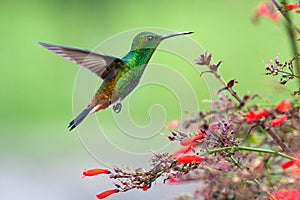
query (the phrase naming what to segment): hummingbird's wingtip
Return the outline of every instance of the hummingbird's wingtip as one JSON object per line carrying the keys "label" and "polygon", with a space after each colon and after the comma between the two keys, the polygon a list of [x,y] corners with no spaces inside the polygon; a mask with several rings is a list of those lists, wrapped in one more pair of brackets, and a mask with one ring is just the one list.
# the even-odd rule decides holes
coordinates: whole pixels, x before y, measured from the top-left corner
{"label": "hummingbird's wingtip", "polygon": [[38,44],[46,48],[48,48],[46,47],[50,44],[42,42],[37,42]]}
{"label": "hummingbird's wingtip", "polygon": [[76,126],[75,122],[74,121],[74,120],[70,122],[67,128],[69,129],[69,131],[73,130]]}

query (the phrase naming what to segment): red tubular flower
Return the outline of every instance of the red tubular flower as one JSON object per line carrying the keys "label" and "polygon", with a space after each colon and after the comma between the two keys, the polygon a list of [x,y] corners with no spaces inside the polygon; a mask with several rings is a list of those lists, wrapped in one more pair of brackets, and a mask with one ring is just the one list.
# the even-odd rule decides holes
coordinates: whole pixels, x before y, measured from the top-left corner
{"label": "red tubular flower", "polygon": [[99,199],[103,199],[111,195],[119,192],[119,190],[117,189],[110,189],[112,190],[108,190],[98,194],[95,196]]}
{"label": "red tubular flower", "polygon": [[87,176],[93,176],[101,174],[108,174],[111,172],[107,169],[102,169],[98,168],[96,169],[84,170],[83,173],[83,178]]}
{"label": "red tubular flower", "polygon": [[292,166],[295,162],[292,160],[290,160],[286,162],[281,165],[282,169],[284,170]]}
{"label": "red tubular flower", "polygon": [[[291,175],[295,178],[300,178],[300,162],[296,160],[290,160],[286,162],[281,165],[281,167],[284,171],[285,170],[288,168],[292,168],[290,169]],[[297,154],[296,152],[295,158],[300,159],[300,152],[298,152]]]}
{"label": "red tubular flower", "polygon": [[190,138],[185,139],[181,141],[180,140],[180,144],[183,146],[187,146],[190,145],[194,142],[198,140],[200,140],[204,138],[204,136],[203,135],[200,135]]}
{"label": "red tubular flower", "polygon": [[284,100],[280,102],[277,104],[276,109],[277,110],[281,112],[286,112],[290,110],[291,110],[292,106],[291,108],[290,100],[288,99],[286,100]]}
{"label": "red tubular flower", "polygon": [[199,156],[195,155],[183,155],[179,157],[175,160],[179,163],[185,164],[188,163],[198,163],[202,162],[203,159]]}
{"label": "red tubular flower", "polygon": [[271,126],[277,126],[281,124],[287,120],[288,116],[285,114],[283,115],[281,115],[277,117],[271,121]]}
{"label": "red tubular flower", "polygon": [[186,154],[190,152],[194,149],[195,149],[196,145],[194,144],[189,145],[187,148],[181,148],[177,150],[172,154],[174,158],[175,157],[176,158],[182,156],[180,155]]}
{"label": "red tubular flower", "polygon": [[286,8],[289,10],[291,10],[295,9],[300,8],[300,4],[298,3],[296,4],[286,4]]}
{"label": "red tubular flower", "polygon": [[290,189],[288,190],[281,190],[273,192],[271,198],[270,196],[269,200],[295,200],[299,198],[300,196],[300,191],[296,189]]}
{"label": "red tubular flower", "polygon": [[252,122],[256,121],[262,118],[263,117],[265,117],[269,115],[271,113],[267,110],[262,110],[258,111],[249,111],[249,112],[245,114],[246,119],[247,117],[247,122],[251,123]]}

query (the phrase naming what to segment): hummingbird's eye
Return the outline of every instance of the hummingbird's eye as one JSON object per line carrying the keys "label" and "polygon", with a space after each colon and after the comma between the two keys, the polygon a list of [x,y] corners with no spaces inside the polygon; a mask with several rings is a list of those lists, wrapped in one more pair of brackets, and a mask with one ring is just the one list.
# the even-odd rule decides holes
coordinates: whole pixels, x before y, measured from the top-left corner
{"label": "hummingbird's eye", "polygon": [[149,41],[153,40],[153,36],[149,36],[147,37],[148,41]]}

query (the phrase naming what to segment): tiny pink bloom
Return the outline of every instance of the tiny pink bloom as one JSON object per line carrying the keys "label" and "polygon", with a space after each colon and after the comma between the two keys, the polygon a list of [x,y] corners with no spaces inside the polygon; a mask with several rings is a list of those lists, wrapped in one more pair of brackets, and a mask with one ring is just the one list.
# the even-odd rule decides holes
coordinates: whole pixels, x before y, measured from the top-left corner
{"label": "tiny pink bloom", "polygon": [[258,5],[256,10],[255,15],[256,18],[263,17],[269,18],[273,21],[275,22],[279,22],[280,20],[280,15],[271,3],[269,3],[263,2]]}
{"label": "tiny pink bloom", "polygon": [[212,132],[213,131],[217,128],[218,124],[218,122],[214,122],[214,123],[209,124],[209,128]]}
{"label": "tiny pink bloom", "polygon": [[274,13],[270,14],[270,18],[271,18],[273,22],[279,22],[280,20],[280,14],[277,12],[272,12]]}
{"label": "tiny pink bloom", "polygon": [[110,189],[112,190],[108,190],[98,194],[95,196],[99,199],[103,199],[111,195],[119,192],[119,190],[117,189]]}
{"label": "tiny pink bloom", "polygon": [[268,4],[264,2],[265,3],[261,3],[257,6],[257,10],[256,11],[259,16],[267,16],[269,15],[271,11],[270,12],[270,8]]}
{"label": "tiny pink bloom", "polygon": [[177,129],[179,126],[179,121],[177,120],[173,120],[168,123],[168,128],[171,129]]}
{"label": "tiny pink bloom", "polygon": [[169,183],[172,184],[177,184],[179,181],[179,179],[174,177],[170,177],[172,178],[169,178]]}

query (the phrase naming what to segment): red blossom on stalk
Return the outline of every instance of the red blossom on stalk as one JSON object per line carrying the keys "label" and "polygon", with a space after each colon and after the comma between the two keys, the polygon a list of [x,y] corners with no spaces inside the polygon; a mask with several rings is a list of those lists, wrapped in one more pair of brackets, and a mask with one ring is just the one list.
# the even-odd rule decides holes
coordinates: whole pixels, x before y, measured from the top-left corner
{"label": "red blossom on stalk", "polygon": [[111,172],[107,169],[95,168],[97,169],[84,170],[83,173],[83,178],[87,176],[93,176],[101,174],[108,174]]}
{"label": "red blossom on stalk", "polygon": [[292,106],[291,108],[290,100],[289,99],[285,99],[287,100],[284,100],[278,103],[276,107],[276,111],[277,110],[281,112],[289,112],[287,111],[291,110]]}
{"label": "red blossom on stalk", "polygon": [[289,10],[293,10],[299,8],[300,8],[300,4],[298,3],[294,4],[286,4],[286,8]]}
{"label": "red blossom on stalk", "polygon": [[295,13],[300,13],[300,9],[297,8],[300,8],[300,4],[298,3],[294,4],[286,4],[286,8],[289,10],[292,10],[299,9],[295,11],[297,12]]}
{"label": "red blossom on stalk", "polygon": [[245,114],[245,116],[247,120],[247,122],[251,123],[252,122],[256,121],[262,118],[263,117],[265,117],[269,115],[271,113],[267,110],[262,110],[258,111],[249,111],[249,112]]}
{"label": "red blossom on stalk", "polygon": [[203,161],[203,158],[199,157],[201,156],[195,155],[183,155],[179,157],[176,160],[177,162],[182,164],[193,163],[199,163]]}
{"label": "red blossom on stalk", "polygon": [[296,189],[290,189],[286,190],[281,190],[273,192],[271,198],[270,196],[269,200],[297,200],[300,196],[300,191]]}
{"label": "red blossom on stalk", "polygon": [[287,120],[288,116],[285,114],[283,115],[281,115],[272,120],[270,124],[272,125],[270,126],[278,126]]}
{"label": "red blossom on stalk", "polygon": [[95,196],[99,199],[103,199],[111,195],[119,192],[119,190],[117,189],[110,189],[112,190],[108,190],[98,194]]}

